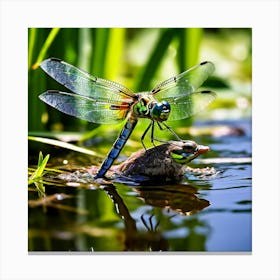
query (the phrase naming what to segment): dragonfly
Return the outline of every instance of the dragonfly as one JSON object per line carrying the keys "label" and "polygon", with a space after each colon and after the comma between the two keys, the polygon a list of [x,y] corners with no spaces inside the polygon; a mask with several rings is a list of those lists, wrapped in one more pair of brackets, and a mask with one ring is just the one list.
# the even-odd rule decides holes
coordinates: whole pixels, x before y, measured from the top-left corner
{"label": "dragonfly", "polygon": [[209,90],[196,91],[214,71],[214,64],[209,61],[205,61],[176,76],[170,78],[154,87],[151,91],[135,93],[121,84],[108,80],[96,77],[58,58],[49,58],[41,62],[40,66],[47,74],[72,92],[64,92],[56,90],[48,90],[39,96],[42,101],[62,112],[81,119],[99,124],[115,124],[127,119],[118,137],[94,178],[103,178],[120,153],[129,138],[139,119],[144,118],[149,119],[150,123],[140,139],[145,149],[144,139],[148,131],[151,130],[151,141],[154,145],[154,128],[156,123],[160,129],[167,129],[179,140],[181,140],[169,125],[169,121],[174,121],[188,118],[201,111],[211,102],[215,99],[216,94]]}

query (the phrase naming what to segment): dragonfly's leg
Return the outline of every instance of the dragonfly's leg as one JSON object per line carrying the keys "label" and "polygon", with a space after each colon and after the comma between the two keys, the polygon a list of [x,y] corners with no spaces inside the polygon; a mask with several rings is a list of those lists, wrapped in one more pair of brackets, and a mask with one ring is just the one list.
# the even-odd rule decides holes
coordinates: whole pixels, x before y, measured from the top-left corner
{"label": "dragonfly's leg", "polygon": [[152,219],[154,216],[154,214],[152,214],[149,219],[151,231],[156,232],[160,222],[159,220],[155,225],[155,228],[153,225]]}
{"label": "dragonfly's leg", "polygon": [[[153,139],[152,137],[153,141],[156,141],[162,143],[168,143],[168,141],[166,140],[164,140],[153,137]],[[160,130],[164,130],[164,129],[160,124],[159,122],[156,122]],[[154,142],[153,143],[154,145]]]}
{"label": "dragonfly's leg", "polygon": [[156,146],[154,142],[154,140],[156,140],[154,137],[154,121],[152,121],[151,135],[151,141],[154,147],[155,146]]}
{"label": "dragonfly's leg", "polygon": [[169,143],[169,141],[161,139],[155,138],[154,137],[154,141],[156,141],[162,143]]}
{"label": "dragonfly's leg", "polygon": [[178,139],[176,140],[182,141],[182,139],[174,132],[172,128],[163,122],[162,123],[176,138]]}
{"label": "dragonfly's leg", "polygon": [[149,219],[149,222],[151,231],[154,231],[153,226],[152,217],[153,219],[154,214],[152,214]]}
{"label": "dragonfly's leg", "polygon": [[153,124],[153,120],[146,129],[141,137],[141,142],[145,150],[146,150],[146,147],[144,143],[144,139],[148,131],[152,125]]}
{"label": "dragonfly's leg", "polygon": [[141,217],[140,217],[142,222],[146,228],[147,229],[149,230],[149,228],[144,218],[144,214],[142,214]]}
{"label": "dragonfly's leg", "polygon": [[157,124],[160,130],[164,130],[164,129],[160,124],[160,122],[157,122]]}
{"label": "dragonfly's leg", "polygon": [[156,224],[154,228],[154,232],[155,230],[156,232],[160,223],[160,219]]}

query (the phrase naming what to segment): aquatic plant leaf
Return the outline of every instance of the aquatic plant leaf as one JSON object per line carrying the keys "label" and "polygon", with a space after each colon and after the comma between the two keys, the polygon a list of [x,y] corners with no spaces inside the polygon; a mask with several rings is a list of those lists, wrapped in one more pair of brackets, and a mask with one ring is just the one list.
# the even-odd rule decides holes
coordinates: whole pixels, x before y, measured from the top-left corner
{"label": "aquatic plant leaf", "polygon": [[31,176],[29,180],[28,179],[28,184],[34,183],[35,180],[41,177],[43,173],[50,156],[49,153],[44,159],[41,151],[40,151],[38,160],[38,164],[37,168]]}

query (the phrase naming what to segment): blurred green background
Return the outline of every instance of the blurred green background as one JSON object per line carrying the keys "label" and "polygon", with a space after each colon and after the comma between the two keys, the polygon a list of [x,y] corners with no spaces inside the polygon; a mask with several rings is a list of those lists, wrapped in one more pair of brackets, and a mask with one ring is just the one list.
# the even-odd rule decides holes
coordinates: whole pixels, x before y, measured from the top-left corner
{"label": "blurred green background", "polygon": [[[28,114],[29,134],[37,136],[56,137],[57,133],[65,131],[75,133],[74,139],[80,139],[93,138],[97,135],[104,136],[108,144],[112,144],[123,124],[111,126],[92,124],[64,114],[48,106],[39,100],[38,96],[48,89],[66,90],[41,70],[38,66],[42,60],[51,57],[57,57],[86,71],[93,75],[120,83],[136,92],[150,90],[157,84],[171,77],[184,71],[194,65],[205,60],[211,60],[215,65],[216,69],[213,76],[206,81],[205,87],[210,88],[218,94],[216,101],[203,112],[195,117],[210,120],[232,119],[250,117],[251,111],[251,28],[221,28],[217,29],[189,28],[63,28],[29,28],[28,65]],[[127,144],[134,146],[141,145],[138,140],[149,121],[141,119]],[[192,120],[183,120],[173,124],[172,128],[185,127],[191,124]]]}

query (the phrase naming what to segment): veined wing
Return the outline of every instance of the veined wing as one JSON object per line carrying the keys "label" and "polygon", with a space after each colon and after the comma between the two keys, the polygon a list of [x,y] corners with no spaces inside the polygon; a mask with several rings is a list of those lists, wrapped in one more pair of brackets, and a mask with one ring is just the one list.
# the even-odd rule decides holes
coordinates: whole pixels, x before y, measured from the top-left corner
{"label": "veined wing", "polygon": [[46,73],[61,84],[75,93],[79,95],[92,98],[96,101],[105,102],[109,102],[122,101],[126,102],[132,101],[135,95],[134,93],[125,87],[117,83],[107,80],[92,76],[88,73],[73,66],[59,59],[55,58],[50,58],[43,61],[40,66]]}
{"label": "veined wing", "polygon": [[171,111],[169,116],[168,121],[173,121],[188,118],[203,110],[205,107],[215,99],[216,95],[214,92],[206,90],[202,91],[189,93],[182,95],[177,96],[179,97],[168,97],[164,99],[169,103],[171,107]]}
{"label": "veined wing", "polygon": [[90,122],[98,123],[103,124],[111,124],[118,123],[126,117],[131,105],[131,104],[124,102],[118,101],[114,101],[114,103],[106,101],[97,101],[89,97],[79,95],[72,93],[68,93],[55,90],[49,90],[40,95],[39,98],[46,103],[51,106],[62,112]]}
{"label": "veined wing", "polygon": [[214,70],[214,63],[207,61],[205,61],[191,68],[184,72],[165,81],[158,85],[151,91],[159,101],[164,99],[168,101],[167,98],[183,96],[190,94],[198,89],[211,74]]}

